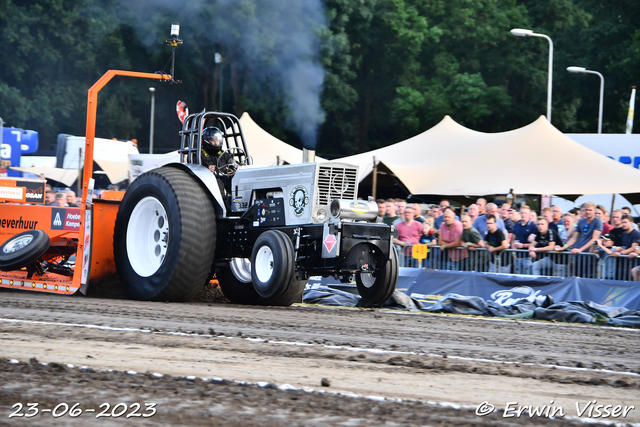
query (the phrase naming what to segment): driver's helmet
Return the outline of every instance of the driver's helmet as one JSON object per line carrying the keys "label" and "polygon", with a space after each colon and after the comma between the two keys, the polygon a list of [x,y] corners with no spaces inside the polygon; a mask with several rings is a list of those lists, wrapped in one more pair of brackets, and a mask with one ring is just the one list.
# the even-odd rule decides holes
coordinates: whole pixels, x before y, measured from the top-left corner
{"label": "driver's helmet", "polygon": [[220,149],[222,144],[223,138],[222,132],[216,127],[208,127],[203,130],[202,135],[202,143],[205,150],[213,152]]}

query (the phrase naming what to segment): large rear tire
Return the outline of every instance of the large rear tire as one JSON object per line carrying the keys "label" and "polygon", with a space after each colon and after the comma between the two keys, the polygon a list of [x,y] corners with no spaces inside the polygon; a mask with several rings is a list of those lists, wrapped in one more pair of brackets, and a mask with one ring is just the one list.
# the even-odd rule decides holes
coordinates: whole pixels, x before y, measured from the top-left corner
{"label": "large rear tire", "polygon": [[362,306],[382,305],[391,298],[396,287],[399,271],[397,254],[392,247],[390,256],[383,269],[376,273],[364,273],[360,272],[356,273],[356,282],[357,288],[362,299]]}
{"label": "large rear tire", "polygon": [[215,250],[216,235],[215,211],[209,196],[198,180],[187,172],[173,167],[162,167],[146,173],[137,178],[126,192],[119,209],[116,221],[114,239],[114,257],[117,273],[128,295],[136,300],[186,301],[193,299],[209,277]]}
{"label": "large rear tire", "polygon": [[37,229],[26,231],[18,234],[5,241],[0,247],[0,270],[6,271],[17,270],[28,265],[39,258],[46,252],[50,245],[50,241],[48,235],[42,230]]}

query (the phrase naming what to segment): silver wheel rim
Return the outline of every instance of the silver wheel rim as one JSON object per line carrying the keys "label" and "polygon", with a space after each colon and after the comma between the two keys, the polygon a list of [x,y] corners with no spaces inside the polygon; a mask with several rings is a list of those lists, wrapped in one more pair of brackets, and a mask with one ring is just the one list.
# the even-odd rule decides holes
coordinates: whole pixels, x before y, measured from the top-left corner
{"label": "silver wheel rim", "polygon": [[158,271],[165,258],[169,242],[169,230],[167,214],[162,204],[154,197],[149,196],[140,200],[133,210],[129,219],[126,238],[127,252],[130,265],[137,274],[142,277],[149,277]]}
{"label": "silver wheel rim", "polygon": [[251,283],[252,280],[251,275],[251,263],[249,259],[245,258],[233,258],[230,262],[229,266],[233,274],[237,280],[243,283]]}
{"label": "silver wheel rim", "polygon": [[3,252],[7,254],[16,252],[29,245],[33,240],[33,235],[25,235],[14,239],[8,242],[3,249]]}
{"label": "silver wheel rim", "polygon": [[376,278],[375,277],[374,278],[372,273],[360,273],[360,279],[362,283],[362,285],[366,288],[371,288],[375,283]]}
{"label": "silver wheel rim", "polygon": [[274,259],[272,250],[269,246],[263,245],[265,246],[260,247],[256,254],[255,263],[255,271],[256,275],[260,282],[265,283],[269,281],[273,274],[273,269]]}

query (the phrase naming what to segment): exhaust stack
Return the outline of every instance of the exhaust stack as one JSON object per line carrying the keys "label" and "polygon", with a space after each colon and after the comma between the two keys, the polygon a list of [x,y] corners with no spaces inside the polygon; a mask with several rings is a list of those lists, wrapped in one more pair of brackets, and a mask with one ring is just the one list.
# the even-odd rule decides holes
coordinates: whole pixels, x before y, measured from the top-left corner
{"label": "exhaust stack", "polygon": [[308,149],[303,147],[303,157],[302,162],[304,163],[308,163],[315,162],[315,150]]}

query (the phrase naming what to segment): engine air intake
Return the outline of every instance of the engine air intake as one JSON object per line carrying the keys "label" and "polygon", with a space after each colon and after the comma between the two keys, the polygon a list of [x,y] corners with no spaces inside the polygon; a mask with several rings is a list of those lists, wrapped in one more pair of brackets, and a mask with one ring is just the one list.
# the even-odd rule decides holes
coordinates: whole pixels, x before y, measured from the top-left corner
{"label": "engine air intake", "polygon": [[337,199],[349,199],[353,200],[356,198],[357,178],[357,168],[338,166],[321,165],[319,168],[318,185],[316,196],[316,203],[322,205],[329,205],[332,200]]}

